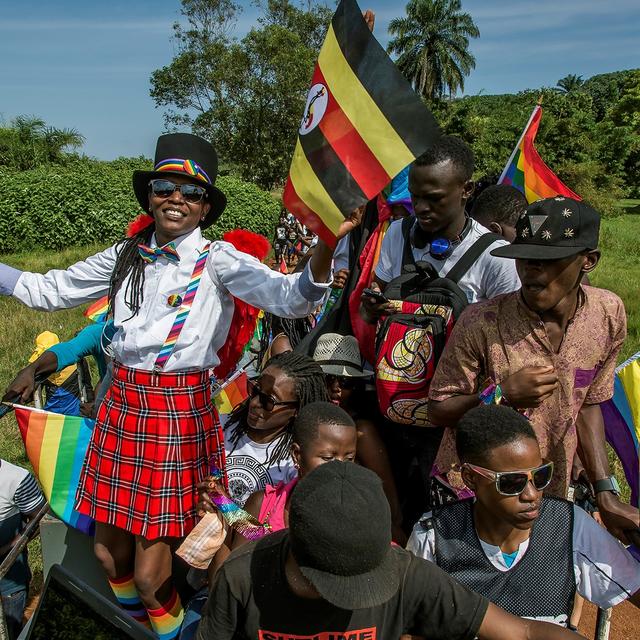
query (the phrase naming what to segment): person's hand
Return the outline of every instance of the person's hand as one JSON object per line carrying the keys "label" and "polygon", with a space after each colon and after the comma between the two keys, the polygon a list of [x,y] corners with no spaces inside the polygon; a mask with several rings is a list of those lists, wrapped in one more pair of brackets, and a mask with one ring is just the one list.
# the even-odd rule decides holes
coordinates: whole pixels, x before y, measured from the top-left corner
{"label": "person's hand", "polygon": [[347,235],[361,224],[366,204],[353,211],[343,222],[342,222],[336,235],[338,241]]}
{"label": "person's hand", "polygon": [[363,12],[363,17],[370,31],[373,32],[375,23],[375,14],[372,10],[368,9]]}
{"label": "person's hand", "polygon": [[513,374],[500,384],[506,401],[511,406],[518,409],[535,408],[539,406],[553,394],[558,385],[558,378],[553,366],[528,366]]}
{"label": "person's hand", "polygon": [[8,386],[2,399],[3,402],[17,402],[25,403],[31,401],[33,397],[35,389],[35,369],[31,364],[20,371],[12,382]]}
{"label": "person's hand", "polygon": [[625,544],[633,544],[640,547],[640,517],[638,509],[623,503],[611,492],[606,491],[596,494],[596,500],[602,521],[604,525],[611,534],[620,540]]}
{"label": "person's hand", "polygon": [[196,512],[199,517],[203,517],[207,512],[212,513],[216,512],[216,508],[208,493],[210,492],[214,493],[217,491],[218,481],[212,476],[207,476],[204,480],[197,484],[196,487],[198,494],[198,500],[196,504]]}
{"label": "person's hand", "polygon": [[[395,306],[389,302],[380,302],[376,299],[363,293],[361,297],[361,307],[363,311],[363,317],[367,323],[374,324],[385,315],[389,315],[396,312]],[[376,282],[374,282],[369,286],[372,290],[381,292],[380,288]]]}
{"label": "person's hand", "polygon": [[335,289],[344,289],[345,284],[350,272],[348,269],[341,269],[334,273],[334,278],[331,287]]}
{"label": "person's hand", "polygon": [[81,402],[79,407],[81,416],[90,418],[94,417],[95,402]]}

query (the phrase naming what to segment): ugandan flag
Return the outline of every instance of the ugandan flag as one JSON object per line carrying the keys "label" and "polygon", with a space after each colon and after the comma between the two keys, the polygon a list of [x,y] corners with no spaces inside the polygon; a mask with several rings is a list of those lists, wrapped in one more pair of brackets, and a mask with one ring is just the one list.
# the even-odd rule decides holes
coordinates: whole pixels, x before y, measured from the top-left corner
{"label": "ugandan flag", "polygon": [[308,95],[288,178],[283,195],[284,205],[328,244],[334,247],[336,234],[345,216],[374,197],[403,169],[427,149],[439,130],[433,117],[370,31],[355,0],[342,0],[333,18],[319,56]]}

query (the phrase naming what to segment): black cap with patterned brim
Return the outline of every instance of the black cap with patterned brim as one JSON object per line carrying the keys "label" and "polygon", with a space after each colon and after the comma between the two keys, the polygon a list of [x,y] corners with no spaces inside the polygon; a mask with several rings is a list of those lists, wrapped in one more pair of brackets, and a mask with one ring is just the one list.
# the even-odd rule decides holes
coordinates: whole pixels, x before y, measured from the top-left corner
{"label": "black cap with patterned brim", "polygon": [[516,223],[516,236],[512,244],[499,247],[490,252],[492,256],[528,260],[557,260],[567,258],[598,247],[599,238],[600,216],[594,209],[584,202],[571,198],[558,196],[537,201],[528,206]]}
{"label": "black cap with patterned brim", "polygon": [[208,214],[200,226],[204,229],[212,225],[220,216],[224,210],[227,202],[226,197],[214,184],[217,177],[218,167],[218,160],[216,150],[210,143],[196,135],[185,133],[164,134],[158,138],[155,155],[154,170],[150,171],[134,171],[132,179],[134,192],[139,203],[143,210],[149,214],[149,181],[156,178],[167,178],[173,175],[178,175],[193,178],[194,182],[204,187],[207,192],[207,202],[211,205]]}

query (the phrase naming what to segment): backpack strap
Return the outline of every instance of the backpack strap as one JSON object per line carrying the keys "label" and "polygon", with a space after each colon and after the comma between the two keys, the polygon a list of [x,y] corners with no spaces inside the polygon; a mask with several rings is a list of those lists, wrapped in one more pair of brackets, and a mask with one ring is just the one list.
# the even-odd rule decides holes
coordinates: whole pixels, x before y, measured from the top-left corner
{"label": "backpack strap", "polygon": [[415,222],[415,216],[408,216],[402,219],[403,251],[402,266],[401,273],[406,273],[412,269],[407,269],[407,267],[415,267],[416,263],[413,253],[411,238],[411,231]]}
{"label": "backpack strap", "polygon": [[481,235],[455,264],[445,277],[450,280],[457,283],[467,272],[488,247],[496,241],[504,238],[498,234],[492,232]]}

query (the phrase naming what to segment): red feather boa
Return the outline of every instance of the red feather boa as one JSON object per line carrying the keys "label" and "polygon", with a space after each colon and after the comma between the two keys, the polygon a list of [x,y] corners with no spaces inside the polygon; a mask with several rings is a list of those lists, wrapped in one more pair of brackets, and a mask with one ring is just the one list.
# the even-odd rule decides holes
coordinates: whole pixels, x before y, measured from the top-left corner
{"label": "red feather boa", "polygon": [[[221,380],[227,377],[236,367],[245,347],[253,337],[256,327],[260,310],[234,297],[234,312],[228,335],[225,343],[218,353],[220,363],[214,371],[216,378]],[[253,232],[240,229],[235,229],[224,234],[223,239],[231,244],[238,250],[253,256],[262,262],[266,258],[271,248],[269,241],[263,236]]]}

